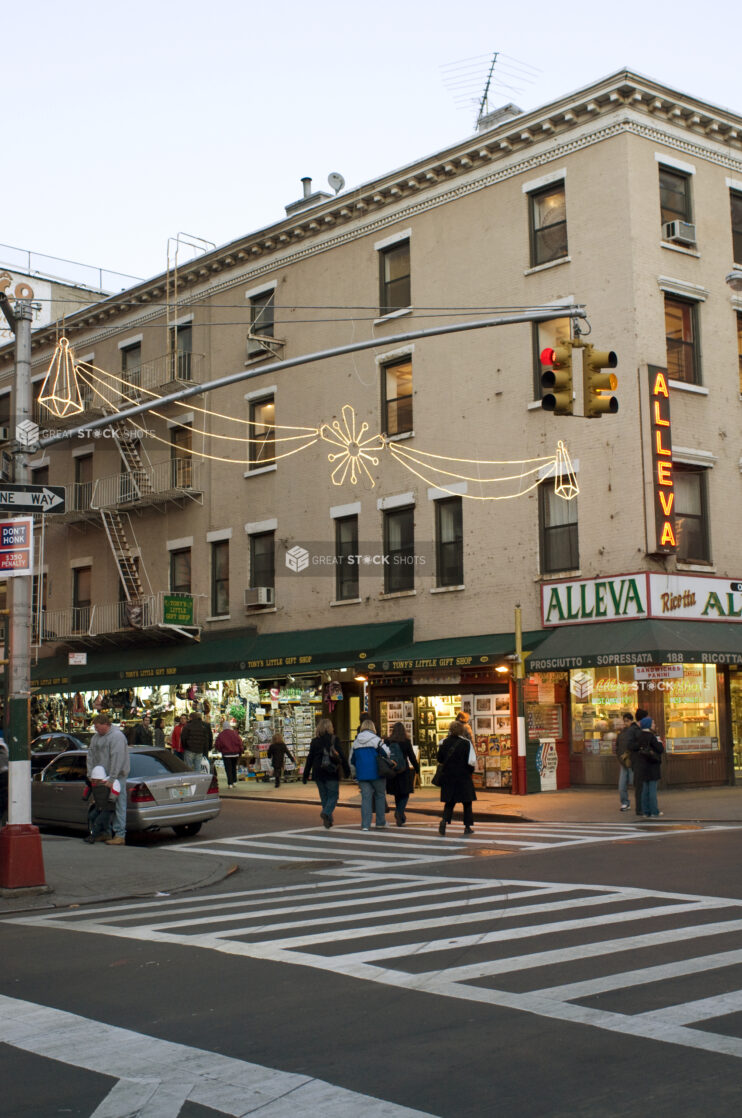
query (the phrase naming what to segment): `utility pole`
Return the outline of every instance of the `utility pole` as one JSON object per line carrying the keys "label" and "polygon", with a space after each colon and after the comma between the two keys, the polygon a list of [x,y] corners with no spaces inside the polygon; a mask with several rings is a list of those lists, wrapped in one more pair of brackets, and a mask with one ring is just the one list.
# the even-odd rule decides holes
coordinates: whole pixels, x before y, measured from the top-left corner
{"label": "utility pole", "polygon": [[[10,604],[7,703],[5,730],[9,753],[8,786],[8,822],[0,831],[0,887],[11,889],[46,885],[40,834],[31,822],[30,706],[30,674],[32,578],[31,574],[7,579]],[[5,294],[0,294],[0,306],[16,338],[16,352],[12,418],[17,432],[18,425],[32,419],[31,362],[31,328],[34,305],[20,299],[12,309]],[[20,445],[14,454],[14,482],[28,483],[30,475],[26,451]]]}
{"label": "utility pole", "polygon": [[522,640],[522,627],[521,606],[518,602],[515,606],[514,629],[515,642],[514,677],[516,706],[517,746],[517,757],[514,761],[517,765],[517,778],[518,794],[527,794],[527,734],[525,713],[524,690],[525,669]]}

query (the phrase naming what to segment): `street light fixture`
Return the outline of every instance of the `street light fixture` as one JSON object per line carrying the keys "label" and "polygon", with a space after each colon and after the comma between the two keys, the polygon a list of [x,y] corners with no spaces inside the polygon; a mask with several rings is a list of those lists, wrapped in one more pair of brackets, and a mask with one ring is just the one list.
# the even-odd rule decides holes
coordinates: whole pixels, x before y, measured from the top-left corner
{"label": "street light fixture", "polygon": [[734,267],[730,273],[724,279],[733,292],[742,294],[742,268],[738,267]]}

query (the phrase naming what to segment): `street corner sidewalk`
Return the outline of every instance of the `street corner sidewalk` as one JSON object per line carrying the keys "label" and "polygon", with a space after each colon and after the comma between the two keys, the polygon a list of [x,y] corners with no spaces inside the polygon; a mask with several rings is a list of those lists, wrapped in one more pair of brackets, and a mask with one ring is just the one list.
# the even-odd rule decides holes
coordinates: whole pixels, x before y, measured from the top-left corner
{"label": "street corner sidewalk", "polygon": [[236,868],[230,857],[206,857],[188,853],[185,848],[157,847],[140,842],[119,846],[109,846],[104,843],[88,844],[82,838],[42,835],[42,851],[46,886],[0,890],[0,918],[25,911],[43,911],[142,897],[164,895],[211,886],[223,880]]}

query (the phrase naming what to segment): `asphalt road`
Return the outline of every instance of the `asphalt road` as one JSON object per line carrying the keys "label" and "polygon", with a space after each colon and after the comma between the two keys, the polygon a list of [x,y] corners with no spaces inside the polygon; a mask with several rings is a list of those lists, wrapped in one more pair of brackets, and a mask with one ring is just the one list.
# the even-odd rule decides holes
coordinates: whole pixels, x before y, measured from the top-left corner
{"label": "asphalt road", "polygon": [[[219,819],[208,825],[188,849],[234,857],[237,872],[206,892],[63,912],[30,914],[0,924],[3,965],[0,974],[0,1116],[18,1118],[66,1115],[102,1118],[214,1118],[214,1114],[260,1114],[262,1118],[340,1115],[510,1116],[732,1116],[742,1107],[742,828],[641,825],[487,824],[466,841],[456,825],[441,839],[432,819],[421,818],[405,828],[360,834],[358,811],[339,809],[332,832],[319,828],[318,807],[227,802]],[[164,835],[154,841],[177,857],[184,844]]]}

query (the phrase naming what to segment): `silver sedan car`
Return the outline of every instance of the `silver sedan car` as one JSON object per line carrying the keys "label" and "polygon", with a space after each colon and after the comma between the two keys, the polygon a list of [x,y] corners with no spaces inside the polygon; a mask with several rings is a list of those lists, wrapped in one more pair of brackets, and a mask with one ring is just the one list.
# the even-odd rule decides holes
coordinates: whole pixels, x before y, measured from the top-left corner
{"label": "silver sedan car", "polygon": [[[203,823],[217,816],[221,807],[216,776],[207,772],[201,773],[190,770],[180,758],[167,749],[143,747],[129,750],[131,768],[127,783],[127,831],[154,831],[170,826],[179,837],[191,837],[198,833]],[[86,751],[67,751],[48,764],[44,770],[34,776],[32,784],[32,818],[34,824],[88,829],[89,800],[83,798],[86,781]]]}

